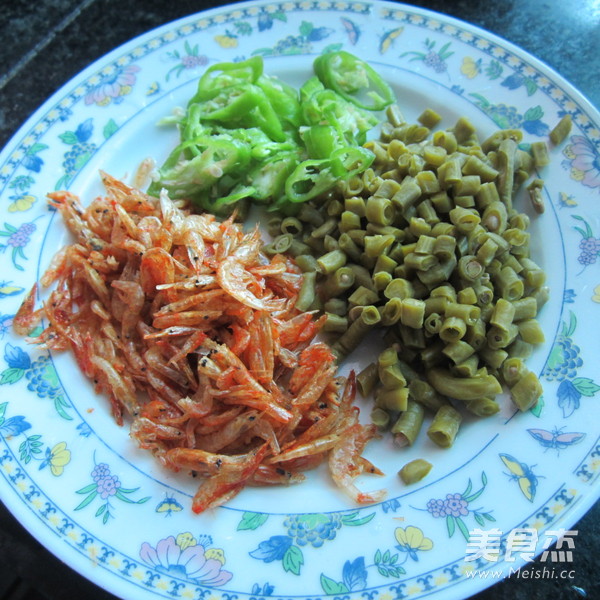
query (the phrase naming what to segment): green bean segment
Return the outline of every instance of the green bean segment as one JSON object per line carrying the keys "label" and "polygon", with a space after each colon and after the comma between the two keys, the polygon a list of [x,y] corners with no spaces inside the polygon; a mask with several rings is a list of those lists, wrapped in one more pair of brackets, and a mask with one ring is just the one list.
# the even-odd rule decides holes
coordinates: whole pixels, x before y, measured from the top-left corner
{"label": "green bean segment", "polygon": [[408,485],[416,483],[420,481],[429,474],[433,465],[424,459],[415,459],[404,465],[399,472],[399,475],[404,484]]}
{"label": "green bean segment", "polygon": [[443,448],[448,448],[452,446],[457,435],[462,421],[461,413],[454,409],[451,405],[447,404],[440,407],[435,414],[431,423],[427,431],[427,435],[434,443]]}
{"label": "green bean segment", "polygon": [[[372,401],[372,420],[378,427],[390,431],[398,446],[413,444],[426,418],[432,419],[426,433],[435,444],[450,448],[459,432],[463,413],[490,419],[500,411],[502,386],[508,388],[514,404],[522,410],[532,408],[541,396],[539,379],[526,368],[525,361],[545,339],[538,313],[549,298],[545,272],[531,257],[530,213],[542,211],[543,182],[536,171],[547,166],[553,148],[542,141],[526,145],[519,130],[502,130],[480,141],[473,124],[463,117],[445,130],[435,111],[424,111],[417,124],[407,123],[396,105],[388,106],[380,137],[363,145],[375,157],[369,166],[321,196],[308,200],[291,213],[272,214],[267,225],[274,239],[268,251],[285,251],[296,257],[305,278],[296,303],[303,310],[323,310],[322,330],[340,361],[353,352],[373,329],[385,328],[385,335],[376,333],[371,339],[383,339],[387,348],[356,377],[359,393]],[[533,207],[517,208],[520,193]],[[568,126],[567,122],[559,125],[554,137],[558,140]],[[314,134],[331,131],[315,126]]]}

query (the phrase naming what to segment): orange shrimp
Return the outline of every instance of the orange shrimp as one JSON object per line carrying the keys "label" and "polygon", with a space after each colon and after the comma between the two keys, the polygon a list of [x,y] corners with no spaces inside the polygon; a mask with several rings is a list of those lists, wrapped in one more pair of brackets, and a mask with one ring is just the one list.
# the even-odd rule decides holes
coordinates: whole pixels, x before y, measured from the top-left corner
{"label": "orange shrimp", "polygon": [[266,460],[267,464],[271,464],[288,461],[329,451],[336,446],[340,438],[340,434],[334,433],[322,437],[303,444],[296,444],[291,448],[282,452]]}
{"label": "orange shrimp", "polygon": [[27,336],[38,325],[42,318],[44,311],[43,309],[34,310],[36,294],[37,294],[37,283],[35,283],[19,308],[13,320],[12,325],[14,330],[18,335]]}
{"label": "orange shrimp", "polygon": [[341,434],[340,439],[329,455],[329,470],[334,482],[355,501],[360,504],[367,504],[382,501],[388,493],[383,489],[371,492],[361,492],[354,483],[355,478],[362,472],[362,468],[359,464],[360,455],[368,441],[377,436],[376,426],[364,426],[357,423],[348,428]]}
{"label": "orange shrimp", "polygon": [[248,462],[249,457],[255,458],[254,453],[246,455],[230,455],[211,452],[196,448],[190,448],[177,447],[170,449],[161,456],[161,460],[165,466],[173,470],[178,471],[184,469],[190,470],[205,475],[216,475],[223,469],[232,472],[241,472]]}
{"label": "orange shrimp", "polygon": [[358,408],[353,405],[356,383],[352,372],[342,390],[343,379],[337,375],[334,355],[325,344],[313,342],[325,319],[313,313],[300,313],[294,306],[304,275],[289,256],[265,256],[258,228],[245,232],[233,215],[221,223],[210,214],[191,214],[184,201],[172,201],[164,191],[156,199],[102,173],[107,196],[96,198],[85,208],[77,196],[68,192],[53,192],[48,198],[77,240],[58,253],[40,280],[41,285],[56,285],[44,307],[35,311],[36,286],[29,293],[14,320],[15,331],[26,336],[45,314],[49,324],[34,341],[54,350],[70,349],[83,373],[93,380],[97,394],[106,394],[116,421],[122,425],[126,413],[131,424],[130,436],[172,470],[188,469],[206,478],[195,495],[191,506],[197,513],[230,500],[246,485],[270,485],[296,483],[305,477],[300,473],[328,460],[334,481],[359,502],[376,501],[377,493],[362,496],[353,483],[358,474],[381,472],[360,453],[375,431],[358,426]]}
{"label": "orange shrimp", "polygon": [[229,257],[219,263],[217,270],[217,279],[222,288],[226,290],[229,294],[245,305],[256,310],[269,312],[281,310],[285,307],[285,299],[260,298],[248,288],[253,284],[253,278],[245,268],[240,261],[233,257]]}
{"label": "orange shrimp", "polygon": [[294,472],[275,465],[269,465],[262,463],[257,469],[248,481],[249,485],[258,486],[285,485],[297,484],[305,481],[306,477],[301,473]]}
{"label": "orange shrimp", "polygon": [[200,487],[194,496],[192,503],[192,511],[198,514],[210,508],[217,507],[237,495],[256,471],[260,465],[266,453],[267,446],[266,444],[257,449],[245,454],[242,467],[228,468],[222,465],[218,474],[206,480]]}
{"label": "orange shrimp", "polygon": [[292,393],[296,394],[312,380],[317,372],[323,367],[327,368],[335,362],[335,356],[329,347],[323,343],[318,342],[312,344],[303,350],[300,354],[297,367],[290,380],[289,388]]}
{"label": "orange shrimp", "polygon": [[[140,264],[140,283],[145,294],[150,297],[154,297],[156,293],[158,285],[172,283],[175,277],[175,271],[172,256],[162,248],[156,247],[145,251]],[[168,297],[170,290],[166,290]]]}

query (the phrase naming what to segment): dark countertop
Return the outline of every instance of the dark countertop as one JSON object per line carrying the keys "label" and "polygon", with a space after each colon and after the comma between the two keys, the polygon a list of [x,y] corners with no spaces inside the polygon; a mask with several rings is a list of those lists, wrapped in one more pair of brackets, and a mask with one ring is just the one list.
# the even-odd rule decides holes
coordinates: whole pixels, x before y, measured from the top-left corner
{"label": "dark countertop", "polygon": [[[190,0],[148,0],[125,3],[119,0],[13,0],[2,3],[0,14],[0,34],[3,42],[0,54],[0,147],[4,146],[19,127],[45,99],[88,65],[122,43],[157,26],[204,9],[224,4],[218,1],[194,2]],[[451,15],[493,32],[521,47],[549,65],[579,89],[596,107],[600,107],[600,4],[578,0],[505,0],[501,2],[485,2],[481,0],[426,0],[408,3]],[[114,598],[73,572],[45,550],[0,504],[0,600],[64,600],[76,598],[91,600],[109,600]],[[549,598],[564,600],[584,597],[582,590],[592,599],[600,598],[600,579],[597,574],[597,560],[600,555],[600,502],[574,527],[579,532],[571,565],[575,578],[570,580],[510,578],[475,596],[475,600],[535,600]],[[541,567],[535,564],[528,569],[533,573]]]}

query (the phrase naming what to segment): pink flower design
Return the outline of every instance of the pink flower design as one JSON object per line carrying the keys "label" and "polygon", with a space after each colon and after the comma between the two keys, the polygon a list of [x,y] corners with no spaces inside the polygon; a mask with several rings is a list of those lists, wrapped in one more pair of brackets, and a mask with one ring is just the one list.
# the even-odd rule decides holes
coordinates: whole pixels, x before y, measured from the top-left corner
{"label": "pink flower design", "polygon": [[571,168],[571,177],[588,187],[595,188],[600,188],[600,153],[596,147],[586,138],[578,135],[571,136],[571,143],[566,146],[564,150],[564,154],[567,158],[566,165]]}
{"label": "pink flower design", "polygon": [[202,585],[215,587],[225,584],[233,577],[232,573],[222,569],[223,563],[215,558],[207,558],[207,552],[201,544],[192,545],[178,544],[174,536],[170,536],[159,541],[155,548],[145,541],[140,548],[140,559],[160,572],[182,578],[193,580]]}
{"label": "pink flower design", "polygon": [[109,75],[100,75],[101,81],[92,88],[85,97],[85,105],[96,104],[100,106],[106,106],[112,102],[117,104],[121,102],[123,96],[131,92],[132,87],[136,81],[136,73],[140,70],[140,66],[132,65],[121,67],[116,67],[114,72]]}
{"label": "pink flower design", "polygon": [[455,493],[453,494],[447,494],[444,502],[445,510],[447,515],[451,515],[455,517],[465,516],[469,514],[468,506],[468,502],[464,500],[460,493]]}

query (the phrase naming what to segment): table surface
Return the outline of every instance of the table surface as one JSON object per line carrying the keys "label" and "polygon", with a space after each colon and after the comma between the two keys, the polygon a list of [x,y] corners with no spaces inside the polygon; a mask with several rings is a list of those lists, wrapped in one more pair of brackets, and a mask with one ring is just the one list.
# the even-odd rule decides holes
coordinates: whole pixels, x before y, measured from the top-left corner
{"label": "table surface", "polygon": [[[120,0],[12,0],[3,4],[0,14],[0,34],[3,44],[0,61],[0,148],[4,146],[22,123],[54,92],[84,68],[117,46],[155,27],[225,2],[206,0],[201,3],[188,0],[148,0],[125,3]],[[488,30],[517,45],[543,61],[570,82],[596,106],[600,108],[600,3],[590,0],[506,0],[502,2],[484,2],[480,0],[425,0],[407,3],[453,16]],[[113,596],[84,579],[54,557],[27,532],[0,503],[0,600],[63,600],[77,598],[92,600],[112,600]],[[600,554],[600,502],[574,528],[579,532],[572,568],[575,579],[559,581],[534,577],[540,565],[532,564],[530,578],[510,578],[475,596],[476,600],[516,600],[600,598],[600,579],[597,574],[597,558]]]}

